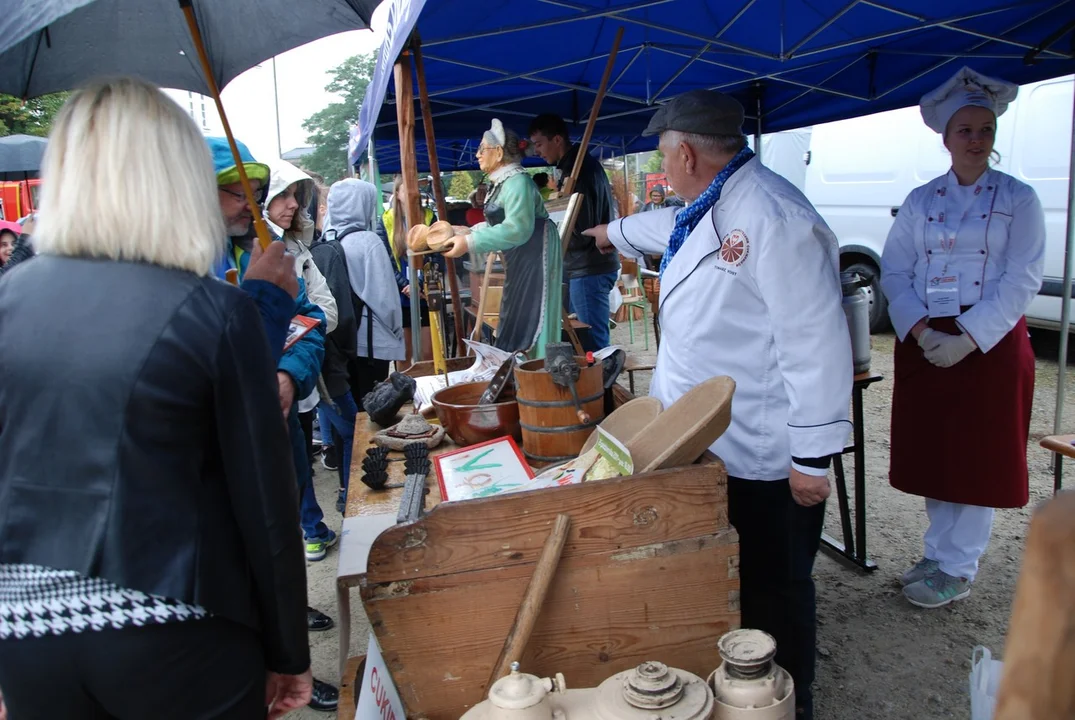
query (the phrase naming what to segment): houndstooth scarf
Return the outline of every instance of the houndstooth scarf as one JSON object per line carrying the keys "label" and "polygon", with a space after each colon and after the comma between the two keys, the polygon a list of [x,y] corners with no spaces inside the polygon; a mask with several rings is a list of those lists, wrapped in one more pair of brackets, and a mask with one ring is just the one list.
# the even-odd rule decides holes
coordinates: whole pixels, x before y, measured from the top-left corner
{"label": "houndstooth scarf", "polygon": [[667,247],[660,264],[660,275],[662,276],[672,259],[701,219],[715,204],[720,198],[723,186],[732,175],[754,156],[754,152],[748,147],[744,147],[717,175],[704,192],[677,215],[675,225]]}

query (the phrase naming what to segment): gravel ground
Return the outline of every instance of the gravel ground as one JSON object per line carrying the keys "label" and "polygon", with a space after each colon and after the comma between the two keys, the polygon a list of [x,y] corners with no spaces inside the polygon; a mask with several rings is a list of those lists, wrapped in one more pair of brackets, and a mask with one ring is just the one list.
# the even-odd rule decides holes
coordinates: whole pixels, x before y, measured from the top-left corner
{"label": "gravel ground", "polygon": [[[970,718],[967,685],[973,646],[984,645],[1000,657],[1032,507],[1052,496],[1050,457],[1036,442],[1052,431],[1057,375],[1057,333],[1033,331],[1032,338],[1038,359],[1029,458],[1031,504],[1027,509],[997,511],[992,540],[970,598],[934,612],[913,608],[902,599],[896,577],[919,557],[926,520],[922,499],[895,491],[887,484],[893,335],[874,335],[872,369],[886,378],[865,392],[868,552],[880,569],[868,575],[839,563],[823,553],[818,558],[815,573],[818,588],[819,652],[815,690],[817,720]],[[324,562],[308,563],[309,596],[312,605],[335,617],[335,549]],[[336,629],[310,636],[315,676],[335,682],[337,669]],[[338,531],[342,517],[335,510],[335,475],[317,465],[315,484],[329,525]],[[351,655],[365,653],[369,630],[356,592],[352,601],[355,614]],[[1064,429],[1075,428],[1075,374],[1068,368]],[[644,352],[636,321],[636,343],[629,348],[641,363],[655,358],[652,327],[649,331],[650,353]],[[829,502],[826,532],[840,536],[838,513],[834,502]],[[628,326],[623,324],[613,332],[613,341],[628,346]],[[639,395],[648,391],[649,373],[635,376]],[[306,709],[290,717],[314,719],[329,716]],[[849,480],[854,467],[850,456],[844,461]]]}

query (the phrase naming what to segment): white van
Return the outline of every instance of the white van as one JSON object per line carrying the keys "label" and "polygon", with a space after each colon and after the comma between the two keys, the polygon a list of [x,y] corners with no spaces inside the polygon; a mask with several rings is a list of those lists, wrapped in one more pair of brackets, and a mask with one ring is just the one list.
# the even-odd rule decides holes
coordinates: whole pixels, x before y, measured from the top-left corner
{"label": "white van", "polygon": [[[880,255],[897,211],[911,190],[948,171],[951,162],[940,137],[924,125],[917,106],[813,127],[806,160],[804,192],[838,237],[841,249],[841,267],[871,276],[871,328],[875,331],[888,327],[887,306],[879,286]],[[1045,209],[1047,240],[1043,289],[1026,313],[1029,324],[1057,330],[1060,320],[1073,106],[1073,76],[1022,86],[1018,98],[999,120],[995,149],[1002,155],[998,168],[1034,187]],[[763,162],[767,146],[763,141]]]}

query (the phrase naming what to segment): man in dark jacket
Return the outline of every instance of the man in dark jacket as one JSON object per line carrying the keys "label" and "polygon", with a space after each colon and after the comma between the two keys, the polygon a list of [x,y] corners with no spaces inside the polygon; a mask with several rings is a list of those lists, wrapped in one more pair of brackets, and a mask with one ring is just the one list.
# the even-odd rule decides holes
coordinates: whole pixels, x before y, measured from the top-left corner
{"label": "man in dark jacket", "polygon": [[310,247],[314,262],[325,278],[337,305],[337,326],[326,338],[322,378],[327,394],[323,394],[318,407],[319,422],[323,434],[328,430],[331,435],[331,446],[338,449],[337,466],[340,486],[336,508],[342,513],[344,509],[349,481],[353,439],[358,408],[350,390],[348,365],[357,357],[357,323],[344,251],[332,232]]}
{"label": "man in dark jacket", "polygon": [[[616,254],[602,254],[596,247],[592,238],[584,236],[582,232],[611,221],[612,195],[609,180],[600,163],[587,152],[573,191],[583,194],[584,198],[564,260],[564,273],[569,285],[571,308],[580,321],[590,326],[589,340],[585,349],[596,351],[609,345],[610,294],[618,278],[619,260]],[[564,181],[572,172],[580,146],[570,142],[566,123],[558,115],[544,114],[534,119],[530,125],[528,133],[536,151],[543,159],[559,171],[558,187],[562,190]]]}
{"label": "man in dark jacket", "polygon": [[[308,396],[315,386],[325,354],[325,316],[319,307],[308,299],[303,280],[297,277],[298,293],[290,307],[291,316],[302,315],[319,320],[320,324],[278,355],[277,375],[281,408],[286,421],[300,494],[312,495],[312,479],[305,440],[298,418],[298,399]],[[248,286],[246,274],[256,255],[257,238],[251,237],[252,216],[238,180],[238,172],[226,138],[207,138],[216,173],[221,209],[228,235],[224,255],[215,273],[223,279],[229,269],[235,270],[244,290],[251,294],[263,316],[272,348],[284,348],[284,337],[277,346],[274,337],[279,331],[279,323],[269,321],[266,307],[271,303],[264,292]],[[321,559],[338,538],[325,524],[316,500],[312,504],[304,502],[299,520],[304,533],[307,559]],[[236,141],[244,167],[257,195],[269,184],[269,167],[257,162],[244,144]],[[317,710],[336,710],[339,690],[330,684],[314,678],[310,707]],[[308,626],[319,613],[308,606]],[[287,257],[294,272],[293,258]]]}

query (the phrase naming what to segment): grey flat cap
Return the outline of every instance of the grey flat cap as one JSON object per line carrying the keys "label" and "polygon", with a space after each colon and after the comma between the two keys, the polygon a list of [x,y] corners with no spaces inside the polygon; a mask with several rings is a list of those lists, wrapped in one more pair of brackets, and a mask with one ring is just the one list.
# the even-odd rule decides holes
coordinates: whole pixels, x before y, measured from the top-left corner
{"label": "grey flat cap", "polygon": [[744,118],[744,108],[737,100],[720,92],[708,90],[695,90],[679,95],[660,107],[654,115],[643,132],[643,136],[653,136],[669,130],[707,135],[741,135]]}

